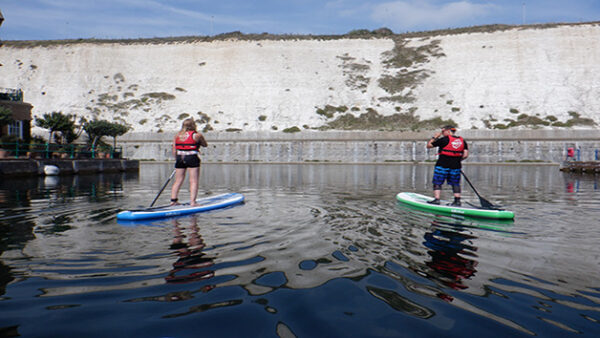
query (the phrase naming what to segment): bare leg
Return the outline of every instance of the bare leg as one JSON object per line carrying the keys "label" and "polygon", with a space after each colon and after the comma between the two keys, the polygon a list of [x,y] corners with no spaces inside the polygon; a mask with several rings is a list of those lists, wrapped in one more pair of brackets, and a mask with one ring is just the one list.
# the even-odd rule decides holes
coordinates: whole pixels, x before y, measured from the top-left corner
{"label": "bare leg", "polygon": [[440,199],[441,195],[441,190],[435,190],[433,191],[434,195],[435,200],[436,199]]}
{"label": "bare leg", "polygon": [[[177,199],[178,194],[182,184],[185,178],[186,170],[186,169],[181,168],[177,168],[176,171],[175,177],[175,181],[173,184],[171,191],[171,200],[173,200]],[[175,204],[174,202],[171,204]]]}
{"label": "bare leg", "polygon": [[188,168],[190,175],[189,174],[190,188],[190,205],[192,206],[196,205],[196,200],[198,192],[198,186],[199,174],[200,168],[198,167],[196,168]]}

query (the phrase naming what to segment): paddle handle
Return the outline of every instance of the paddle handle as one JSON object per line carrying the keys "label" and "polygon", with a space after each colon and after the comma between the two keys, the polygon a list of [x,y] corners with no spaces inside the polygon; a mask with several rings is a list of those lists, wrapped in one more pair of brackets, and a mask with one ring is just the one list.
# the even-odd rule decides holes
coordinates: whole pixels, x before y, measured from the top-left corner
{"label": "paddle handle", "polygon": [[461,173],[465,179],[477,196],[481,199],[481,196],[480,195],[474,187],[468,178],[461,169]]}
{"label": "paddle handle", "polygon": [[160,195],[168,184],[171,179],[172,179],[176,172],[176,170],[175,168],[167,180],[162,187],[157,195],[154,199],[152,203],[151,202],[150,207],[152,207],[155,203],[159,197]]}

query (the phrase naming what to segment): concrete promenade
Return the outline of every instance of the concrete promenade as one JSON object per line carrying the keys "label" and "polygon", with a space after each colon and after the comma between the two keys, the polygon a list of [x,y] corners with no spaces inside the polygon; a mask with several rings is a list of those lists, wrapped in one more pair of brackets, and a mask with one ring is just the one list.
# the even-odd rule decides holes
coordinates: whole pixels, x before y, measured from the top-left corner
{"label": "concrete promenade", "polygon": [[[426,149],[425,143],[435,131],[419,132],[304,131],[296,133],[270,132],[209,132],[204,134],[210,146],[202,150],[202,161],[211,163],[252,162],[302,163],[307,162],[363,163],[408,162],[426,162],[436,160],[437,149]],[[469,162],[489,163],[534,162],[560,163],[565,159],[566,149],[573,146],[576,150],[577,160],[590,161],[598,160],[600,149],[600,130],[459,130],[457,135],[465,137],[469,145],[470,153]],[[123,156],[130,159],[163,161],[172,159],[171,150],[172,139],[175,132],[168,133],[129,133],[118,139],[119,143],[123,148]]]}
{"label": "concrete promenade", "polygon": [[12,159],[0,159],[0,178],[23,176],[29,176],[44,175],[44,166],[49,165],[53,165],[59,168],[60,175],[81,174],[87,174],[130,171],[139,171],[139,160],[111,159],[89,159],[81,160],[59,159]]}

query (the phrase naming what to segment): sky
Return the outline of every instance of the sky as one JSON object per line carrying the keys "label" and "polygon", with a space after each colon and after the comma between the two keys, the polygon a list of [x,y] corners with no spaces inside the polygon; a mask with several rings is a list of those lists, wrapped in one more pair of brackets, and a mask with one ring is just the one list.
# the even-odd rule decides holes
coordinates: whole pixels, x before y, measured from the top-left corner
{"label": "sky", "polygon": [[344,34],[357,29],[373,30],[386,27],[397,33],[453,28],[492,24],[535,24],[544,23],[600,21],[600,0],[365,0],[0,0],[0,10],[5,18],[0,28],[0,40],[44,40],[89,38],[104,39],[126,39],[185,36],[211,36],[229,32],[285,34]]}

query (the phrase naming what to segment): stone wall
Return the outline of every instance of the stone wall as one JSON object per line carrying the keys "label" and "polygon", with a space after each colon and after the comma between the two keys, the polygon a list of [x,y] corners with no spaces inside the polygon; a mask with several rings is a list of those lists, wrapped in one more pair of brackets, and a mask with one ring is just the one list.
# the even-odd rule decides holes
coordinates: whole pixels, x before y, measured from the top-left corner
{"label": "stone wall", "polygon": [[[206,162],[281,162],[287,163],[310,162],[373,163],[417,161],[435,161],[437,149],[426,149],[425,143],[435,132],[336,132],[302,132],[294,134],[262,132],[209,133],[204,134],[210,146],[202,150],[202,159]],[[575,147],[578,151],[581,160],[596,160],[600,149],[600,133],[596,130],[517,130],[513,131],[487,130],[466,130],[458,133],[467,140],[470,150],[470,162],[492,163],[505,162],[550,162],[559,163],[564,159],[567,147]],[[162,161],[172,160],[171,151],[172,134],[160,133],[132,133],[119,138],[119,143],[123,148],[125,158]]]}
{"label": "stone wall", "polygon": [[18,176],[31,176],[44,175],[44,166],[49,165],[58,167],[60,175],[85,174],[89,174],[132,171],[139,171],[139,161],[135,160],[115,159],[88,159],[84,160],[54,159],[0,159],[0,178]]}

